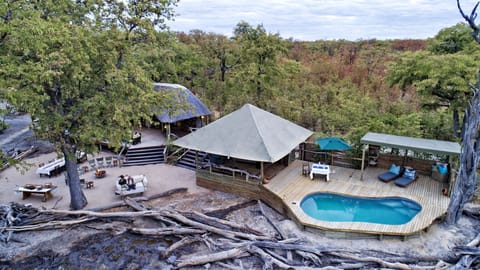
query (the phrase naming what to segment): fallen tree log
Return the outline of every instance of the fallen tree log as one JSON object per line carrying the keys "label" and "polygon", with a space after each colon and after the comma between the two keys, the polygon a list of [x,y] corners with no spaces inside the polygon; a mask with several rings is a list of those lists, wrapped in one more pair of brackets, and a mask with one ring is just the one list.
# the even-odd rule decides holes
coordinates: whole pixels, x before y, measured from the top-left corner
{"label": "fallen tree log", "polygon": [[196,234],[202,234],[206,232],[207,231],[192,228],[172,227],[168,227],[164,228],[130,228],[129,231],[130,231],[137,234],[148,235],[158,236],[173,235]]}
{"label": "fallen tree log", "polygon": [[240,238],[252,240],[269,240],[270,238],[266,236],[257,235],[240,232],[231,231],[217,228],[213,226],[194,221],[189,219],[177,212],[170,210],[165,210],[157,211],[153,210],[134,212],[97,212],[85,210],[77,210],[73,211],[69,210],[41,210],[42,213],[64,214],[67,215],[86,215],[92,217],[102,218],[121,217],[157,217],[162,216],[171,218],[178,221],[182,223],[202,230],[209,231],[228,238],[232,239],[236,239]]}
{"label": "fallen tree log", "polygon": [[267,220],[271,226],[275,229],[278,234],[279,238],[279,240],[282,240],[287,238],[282,231],[277,225],[266,213],[263,208],[261,200],[258,200],[258,205],[260,210],[262,214]]}
{"label": "fallen tree log", "polygon": [[197,236],[193,237],[185,237],[171,245],[170,247],[164,250],[160,253],[160,255],[162,258],[166,258],[172,253],[176,250],[183,247],[191,244],[195,242],[201,241],[201,238]]}
{"label": "fallen tree log", "polygon": [[236,258],[248,255],[245,248],[235,248],[211,254],[195,256],[189,255],[182,257],[175,262],[176,269],[180,268],[190,266],[202,265],[213,262],[220,261],[232,258]]}
{"label": "fallen tree log", "polygon": [[51,221],[46,223],[40,224],[30,225],[16,226],[4,227],[0,227],[0,230],[19,232],[24,231],[40,230],[51,229],[63,228],[95,220],[97,218],[93,217],[85,217],[74,220],[62,221]]}
{"label": "fallen tree log", "polygon": [[242,232],[249,233],[261,236],[265,235],[261,232],[248,227],[242,224],[235,223],[230,221],[213,217],[211,217],[197,211],[192,211],[194,212],[181,212],[181,214],[189,218],[199,222],[210,224],[216,224],[212,226],[219,227],[221,227],[225,229],[235,229]]}
{"label": "fallen tree log", "polygon": [[314,266],[319,266],[323,264],[322,260],[321,260],[320,256],[316,256],[316,255],[311,253],[299,250],[296,250],[295,253],[296,254],[308,261],[310,261],[312,262]]}
{"label": "fallen tree log", "polygon": [[241,266],[237,266],[221,262],[216,262],[216,264],[220,266],[224,269],[237,270],[246,270]]}
{"label": "fallen tree log", "polygon": [[[148,196],[136,197],[132,198],[126,197],[129,199],[138,202],[147,201],[160,198],[169,196],[180,193],[184,193],[188,191],[188,189],[186,188],[175,188],[161,193],[155,194]],[[103,211],[114,208],[125,206],[127,206],[127,204],[124,199],[110,204],[100,207],[88,209],[90,211]]]}
{"label": "fallen tree log", "polygon": [[[137,211],[144,211],[149,208],[142,204],[127,197],[124,201],[126,204],[132,208]],[[158,215],[156,216],[150,216],[150,218],[163,222],[162,224],[164,227],[166,223],[167,224],[174,226],[179,226],[179,224],[172,220],[163,216]]]}
{"label": "fallen tree log", "polygon": [[463,208],[463,214],[465,214],[467,216],[474,218],[480,218],[480,205],[475,204],[471,203],[467,203]]}
{"label": "fallen tree log", "polygon": [[[403,263],[393,262],[388,262],[382,259],[374,257],[361,257],[344,253],[330,253],[333,255],[343,258],[348,259],[359,262],[373,262],[381,266],[382,267],[386,267],[396,269],[406,270],[410,270],[413,268],[412,267],[408,265]],[[432,269],[434,268],[430,268],[428,269]]]}
{"label": "fallen tree log", "polygon": [[238,210],[255,204],[257,202],[249,200],[251,201],[248,201],[231,206],[224,208],[216,210],[205,212],[205,215],[218,218],[224,218],[232,212]]}
{"label": "fallen tree log", "polygon": [[[227,230],[231,229],[235,229],[241,232],[250,233],[255,234],[261,236],[265,236],[260,232],[252,229],[246,226],[235,223],[225,220],[213,217],[211,217],[196,211],[191,212],[179,212],[177,213],[184,216],[184,217],[192,220],[192,222],[196,221],[200,223],[207,224],[214,227],[221,229]],[[140,203],[127,198],[125,201],[127,205],[138,211],[144,211],[148,208],[146,206]],[[173,225],[179,225],[169,219],[167,220],[165,216],[152,216],[154,218],[164,221]]]}
{"label": "fallen tree log", "polygon": [[248,249],[249,252],[252,253],[259,255],[261,259],[262,259],[264,264],[263,269],[273,269],[273,263],[282,269],[304,270],[308,270],[319,269],[306,266],[296,266],[288,264],[285,263],[270,255],[260,248],[255,246],[250,246]]}
{"label": "fallen tree log", "polygon": [[451,250],[457,254],[458,254],[462,255],[455,265],[453,269],[470,269],[473,264],[480,259],[480,248],[478,247],[480,243],[480,232],[477,236],[464,246],[461,246],[455,247]]}
{"label": "fallen tree log", "polygon": [[180,214],[172,211],[162,211],[162,214],[166,216],[176,220],[184,224],[197,228],[212,232],[230,239],[236,239],[241,238],[251,240],[268,240],[271,238],[264,236],[262,236],[251,234],[240,232],[230,231],[222,229],[216,228],[216,227],[191,220]]}
{"label": "fallen tree log", "polygon": [[480,255],[480,248],[478,247],[461,246],[457,246],[452,249],[452,251],[458,254],[465,255]]}
{"label": "fallen tree log", "polygon": [[305,252],[309,252],[318,255],[323,252],[347,252],[350,251],[344,248],[340,249],[339,248],[321,247],[316,247],[308,245],[293,244],[276,242],[270,241],[256,241],[251,243],[251,245],[252,245],[263,248],[279,249],[288,250],[300,250]]}
{"label": "fallen tree log", "polygon": [[137,212],[124,211],[112,212],[100,212],[85,210],[40,210],[40,212],[48,214],[54,214],[75,215],[73,216],[84,215],[94,217],[102,218],[121,217],[142,217],[146,216],[147,217],[152,216],[161,215],[161,213],[157,211],[150,210]]}

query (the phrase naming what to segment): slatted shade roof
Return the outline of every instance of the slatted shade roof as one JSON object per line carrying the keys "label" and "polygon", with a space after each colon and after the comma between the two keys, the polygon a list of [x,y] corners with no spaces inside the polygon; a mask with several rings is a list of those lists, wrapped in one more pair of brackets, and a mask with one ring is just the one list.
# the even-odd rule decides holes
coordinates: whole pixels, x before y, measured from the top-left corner
{"label": "slatted shade roof", "polygon": [[437,154],[456,155],[460,155],[461,151],[461,146],[457,142],[438,140],[418,138],[394,135],[379,133],[375,133],[369,132],[362,137],[360,141],[363,144],[367,144],[383,146],[394,148],[409,149],[418,152],[425,152]]}

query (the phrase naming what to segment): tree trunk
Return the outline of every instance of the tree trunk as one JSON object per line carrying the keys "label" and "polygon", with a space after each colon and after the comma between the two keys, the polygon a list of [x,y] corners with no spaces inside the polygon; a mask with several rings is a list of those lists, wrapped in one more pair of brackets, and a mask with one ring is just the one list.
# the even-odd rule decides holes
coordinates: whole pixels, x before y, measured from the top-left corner
{"label": "tree trunk", "polygon": [[463,148],[460,157],[460,167],[454,186],[449,206],[447,211],[446,224],[455,224],[461,216],[464,205],[472,199],[477,181],[477,168],[479,160],[480,147],[479,136],[480,114],[480,73],[477,88],[473,89],[473,97],[470,104],[470,108],[466,109],[464,125],[462,130],[463,136],[462,140]]}
{"label": "tree trunk", "polygon": [[462,133],[460,127],[459,113],[458,110],[455,109],[453,112],[453,135],[457,138],[462,138]]}
{"label": "tree trunk", "polygon": [[72,154],[64,148],[63,151],[65,159],[65,165],[68,178],[68,183],[70,194],[70,209],[75,210],[83,209],[88,203],[86,198],[82,190],[82,187],[80,183],[80,180],[77,168],[77,163],[75,155],[75,150]]}

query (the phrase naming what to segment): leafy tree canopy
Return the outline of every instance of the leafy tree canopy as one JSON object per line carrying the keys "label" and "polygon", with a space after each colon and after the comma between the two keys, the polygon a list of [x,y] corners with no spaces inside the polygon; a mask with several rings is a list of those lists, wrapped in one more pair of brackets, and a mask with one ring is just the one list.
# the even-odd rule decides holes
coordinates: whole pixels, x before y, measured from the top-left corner
{"label": "leafy tree canopy", "polygon": [[6,91],[10,102],[16,106],[28,112],[37,119],[40,127],[36,134],[54,143],[58,150],[62,152],[67,160],[66,164],[70,179],[71,204],[74,209],[82,208],[86,203],[79,184],[74,157],[77,149],[93,151],[95,141],[106,139],[115,145],[130,137],[132,125],[140,125],[139,119],[150,119],[153,104],[161,107],[165,98],[152,91],[151,75],[140,63],[139,55],[155,45],[155,31],[164,27],[164,21],[172,16],[171,6],[177,1],[121,1],[6,1],[1,5],[0,56],[0,78],[2,91]]}
{"label": "leafy tree canopy", "polygon": [[427,50],[433,53],[438,54],[452,54],[464,51],[476,50],[476,44],[474,39],[472,39],[471,30],[467,25],[463,23],[459,23],[451,27],[444,28],[437,33],[434,38],[430,39],[427,46]]}

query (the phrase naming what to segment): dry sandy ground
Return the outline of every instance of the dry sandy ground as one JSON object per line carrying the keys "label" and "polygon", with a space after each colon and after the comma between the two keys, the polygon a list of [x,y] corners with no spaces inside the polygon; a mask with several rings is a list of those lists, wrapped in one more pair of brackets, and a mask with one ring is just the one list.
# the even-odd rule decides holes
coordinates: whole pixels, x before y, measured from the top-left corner
{"label": "dry sandy ground", "polygon": [[[24,160],[32,166],[26,171],[19,171],[12,167],[0,172],[0,204],[5,204],[13,201],[25,204],[30,204],[36,207],[44,207],[48,209],[54,207],[57,209],[69,209],[70,199],[69,191],[63,173],[54,177],[40,177],[36,172],[38,164],[56,158],[55,152]],[[104,168],[107,172],[107,176],[100,179],[95,179],[94,172],[90,171],[79,177],[94,181],[94,189],[83,189],[88,201],[86,209],[104,206],[120,200],[119,196],[114,194],[116,178],[120,175],[135,175],[142,174],[146,176],[148,180],[148,188],[144,195],[150,195],[160,193],[175,188],[184,187],[188,188],[188,192],[194,194],[208,192],[206,189],[199,187],[195,184],[195,173],[190,170],[163,164],[151,165],[123,167]],[[53,197],[46,202],[42,202],[42,195],[33,195],[23,201],[21,192],[16,192],[17,187],[26,184],[44,184],[51,183],[58,188],[52,191]],[[95,156],[95,158],[113,154],[106,152],[102,152]],[[88,165],[87,161],[82,165]]]}

